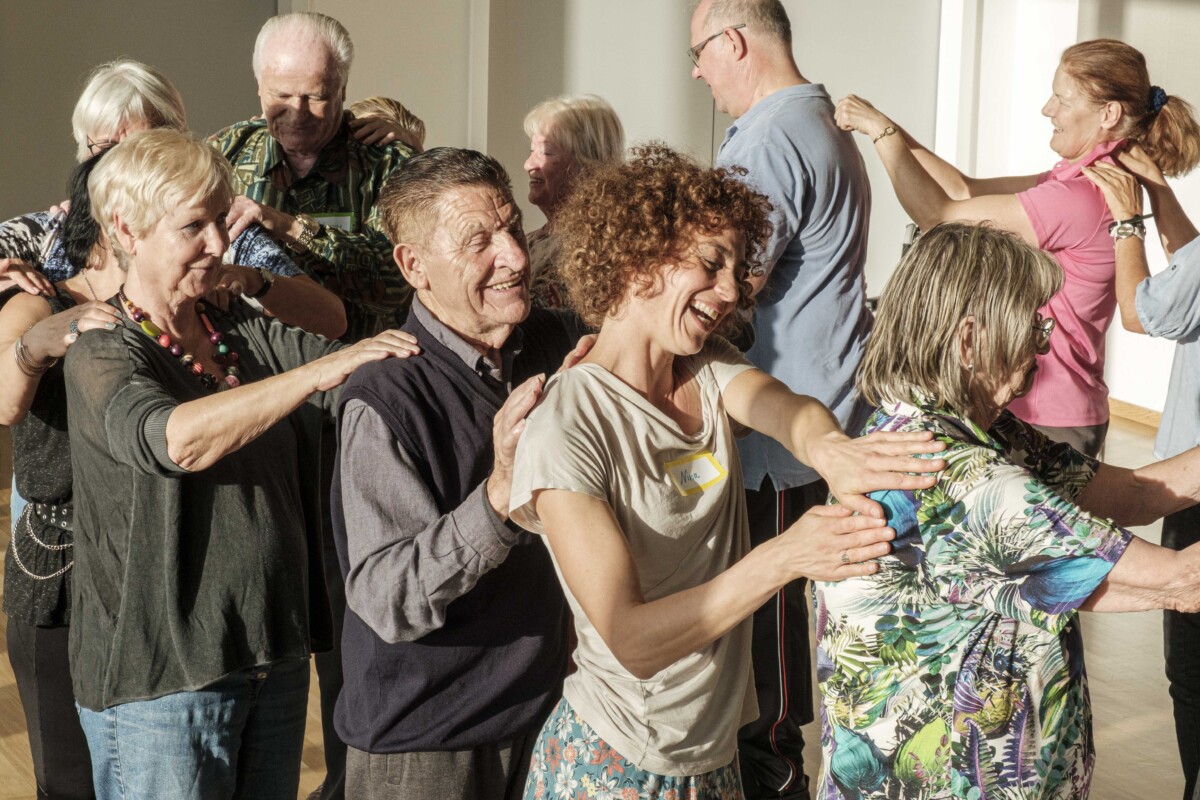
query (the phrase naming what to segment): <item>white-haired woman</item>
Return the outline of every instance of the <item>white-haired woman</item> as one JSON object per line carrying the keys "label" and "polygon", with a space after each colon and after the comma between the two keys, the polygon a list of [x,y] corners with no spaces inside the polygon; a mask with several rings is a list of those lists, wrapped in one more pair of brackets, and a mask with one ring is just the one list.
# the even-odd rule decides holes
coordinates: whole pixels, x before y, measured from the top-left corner
{"label": "white-haired woman", "polygon": [[315,449],[320,417],[332,407],[334,390],[361,363],[410,352],[411,339],[392,331],[349,347],[266,318],[238,299],[225,311],[202,301],[218,282],[228,237],[225,218],[232,196],[230,167],[205,143],[176,131],[161,129],[131,134],[106,155],[88,179],[93,211],[124,271],[124,285],[110,302],[121,324],[86,331],[66,354],[66,374],[74,490],[75,570],[72,598],[71,669],[80,717],[91,750],[95,787],[99,797],[296,797],[305,719],[310,649],[329,632],[319,549]]}
{"label": "white-haired woman", "polygon": [[[160,71],[140,62],[124,59],[102,64],[92,72],[72,114],[72,127],[80,163],[122,140],[128,133],[155,128],[186,130],[186,115],[180,93]],[[256,298],[266,311],[290,323],[330,337],[340,336],[346,328],[345,310],[338,298],[304,275],[260,225],[249,228],[234,240],[218,285]],[[66,213],[35,212],[0,224],[0,255],[21,263],[7,265],[9,273],[27,290],[47,291],[52,283],[67,279],[78,271],[68,258],[58,233]]]}
{"label": "white-haired woman", "polygon": [[534,306],[556,308],[565,306],[565,289],[556,272],[560,244],[554,233],[554,220],[574,181],[583,170],[601,164],[621,162],[624,151],[624,134],[622,125],[615,111],[609,103],[596,94],[550,98],[536,105],[525,117],[524,130],[530,141],[530,154],[523,165],[530,179],[529,202],[538,207],[546,218],[545,225],[527,234],[532,274],[531,299]]}
{"label": "white-haired woman", "polygon": [[1077,43],[1064,51],[1052,82],[1052,95],[1041,111],[1055,127],[1049,145],[1062,158],[1048,173],[977,180],[969,177],[924,149],[890,119],[859,98],[851,96],[839,102],[835,117],[841,126],[871,136],[903,207],[923,230],[945,221],[989,221],[1052,253],[1065,274],[1062,290],[1050,299],[1043,313],[1058,320],[1058,333],[1040,364],[1040,372],[1030,394],[1013,402],[1012,412],[1053,438],[1094,456],[1100,451],[1108,426],[1108,391],[1104,379],[1105,335],[1115,312],[1113,236],[1134,235],[1141,220],[1116,228],[1100,193],[1081,172],[1093,163],[1109,163],[1126,141],[1141,143],[1169,176],[1186,173],[1200,161],[1200,128],[1188,103],[1151,84],[1144,57],[1135,48],[1117,40],[1101,39]]}
{"label": "white-haired woman", "polygon": [[[896,536],[877,573],[816,586],[817,668],[822,704],[824,766],[820,798],[989,797],[1087,798],[1095,754],[1077,609],[1112,612],[1167,608],[1195,611],[1200,605],[1200,545],[1178,553],[1149,543],[1119,526],[1144,524],[1200,500],[1200,449],[1134,471],[1106,465],[1046,437],[1005,409],[1031,388],[1038,354],[1045,353],[1057,328],[1038,312],[1062,285],[1061,269],[1050,257],[1009,234],[987,226],[944,224],[927,231],[904,259],[884,291],[858,379],[863,397],[878,408],[867,431],[928,431],[945,444],[946,467],[931,488],[875,493]],[[1003,275],[1005,280],[979,280],[979,273]]]}

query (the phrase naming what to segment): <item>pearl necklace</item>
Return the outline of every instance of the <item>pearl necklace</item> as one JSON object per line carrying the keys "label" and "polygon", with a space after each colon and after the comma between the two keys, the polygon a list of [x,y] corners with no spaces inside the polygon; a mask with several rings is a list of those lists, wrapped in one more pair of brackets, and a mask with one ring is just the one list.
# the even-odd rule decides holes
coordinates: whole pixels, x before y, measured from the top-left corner
{"label": "pearl necklace", "polygon": [[183,352],[182,347],[150,320],[148,314],[133,304],[125,294],[123,285],[119,291],[119,299],[127,316],[140,327],[143,332],[178,359],[188,372],[196,376],[207,389],[219,391],[240,386],[239,354],[223,342],[223,334],[216,330],[208,318],[205,305],[201,302],[195,303],[195,311],[208,333],[208,338],[212,346],[211,357],[222,369],[224,376],[220,383],[214,375],[205,371],[202,364],[192,354]]}

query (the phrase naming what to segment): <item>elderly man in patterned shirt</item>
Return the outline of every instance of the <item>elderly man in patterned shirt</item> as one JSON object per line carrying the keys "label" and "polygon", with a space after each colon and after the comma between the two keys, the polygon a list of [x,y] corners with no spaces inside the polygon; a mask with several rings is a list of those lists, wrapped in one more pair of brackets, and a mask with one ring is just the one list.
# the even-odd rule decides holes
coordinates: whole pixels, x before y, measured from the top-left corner
{"label": "elderly man in patterned shirt", "polygon": [[[305,272],[341,298],[346,305],[348,328],[343,338],[352,342],[404,323],[411,292],[392,259],[390,246],[373,206],[386,180],[413,152],[404,144],[366,145],[352,133],[353,117],[342,108],[354,49],[348,33],[338,21],[320,13],[302,12],[276,16],[266,21],[255,42],[253,62],[263,116],[235,124],[211,136],[210,143],[230,160],[234,170],[234,189],[239,193],[228,218],[231,238],[256,221],[292,251],[295,261]],[[342,685],[340,650],[317,655],[327,778],[312,798],[344,798],[345,748],[332,727],[333,710]],[[335,642],[340,640],[340,623],[345,611],[345,592],[326,518],[325,523],[325,574],[335,621]],[[324,486],[332,481],[333,431],[326,431],[322,450]]]}
{"label": "elderly man in patterned shirt", "polygon": [[276,240],[289,247],[301,269],[344,300],[349,324],[345,339],[355,341],[404,322],[410,291],[391,259],[391,248],[378,223],[374,202],[389,174],[413,152],[405,144],[367,145],[358,141],[351,132],[352,117],[342,108],[354,49],[346,29],[336,20],[320,13],[302,12],[276,16],[268,20],[257,37],[252,60],[263,116],[235,124],[213,135],[209,142],[233,164],[237,197],[228,219],[232,238],[252,222],[260,222]]}

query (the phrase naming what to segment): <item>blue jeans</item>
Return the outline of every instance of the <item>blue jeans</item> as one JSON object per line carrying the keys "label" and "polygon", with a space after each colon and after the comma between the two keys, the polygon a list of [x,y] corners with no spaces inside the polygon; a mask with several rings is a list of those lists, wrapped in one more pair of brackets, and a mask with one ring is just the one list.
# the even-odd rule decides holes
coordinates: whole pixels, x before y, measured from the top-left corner
{"label": "blue jeans", "polygon": [[212,800],[224,798],[264,798],[294,800],[297,796],[307,708],[309,659],[286,659],[237,671],[199,690],[180,692],[152,700],[129,702],[97,712],[80,707],[80,718],[91,752],[95,789],[98,800],[124,800],[128,798],[171,798],[175,800]]}

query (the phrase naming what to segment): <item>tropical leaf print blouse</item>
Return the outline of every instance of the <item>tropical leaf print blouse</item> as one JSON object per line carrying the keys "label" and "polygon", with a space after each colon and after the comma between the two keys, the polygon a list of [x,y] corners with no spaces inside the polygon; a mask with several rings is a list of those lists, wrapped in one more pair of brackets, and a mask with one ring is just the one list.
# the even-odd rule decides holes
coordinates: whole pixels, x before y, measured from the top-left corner
{"label": "tropical leaf print blouse", "polygon": [[893,554],[883,559],[877,575],[816,586],[817,667],[822,699],[822,800],[870,798],[1086,798],[1094,752],[1077,608],[1097,588],[1127,546],[1131,533],[1080,510],[1072,501],[1095,474],[1097,462],[1045,437],[1006,411],[986,433],[962,415],[898,402],[875,412],[866,430],[930,431],[947,444],[947,466],[936,486],[924,491],[876,493],[896,533]]}

